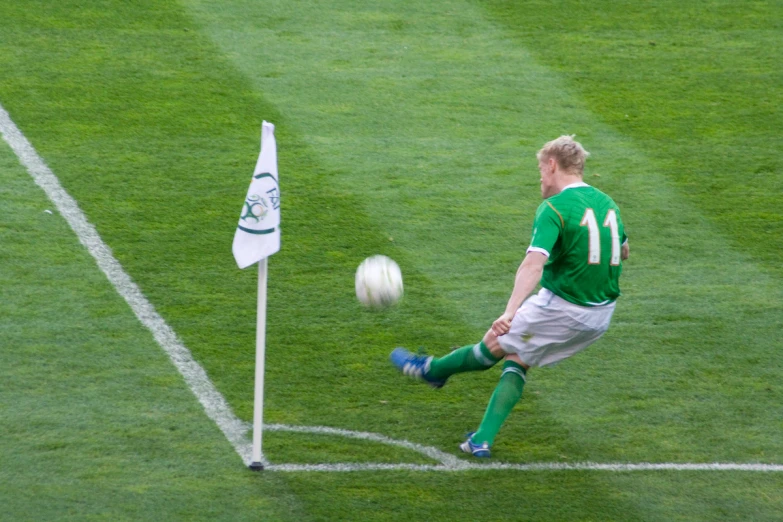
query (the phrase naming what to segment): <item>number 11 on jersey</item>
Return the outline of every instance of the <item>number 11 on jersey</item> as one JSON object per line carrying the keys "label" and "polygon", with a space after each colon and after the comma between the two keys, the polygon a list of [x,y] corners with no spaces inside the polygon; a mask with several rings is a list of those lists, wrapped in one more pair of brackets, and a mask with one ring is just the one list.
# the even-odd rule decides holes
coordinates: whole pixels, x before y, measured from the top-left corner
{"label": "number 11 on jersey", "polygon": [[[601,251],[600,232],[598,223],[595,213],[592,208],[587,208],[580,223],[581,226],[587,226],[589,243],[588,264],[600,264],[601,256]],[[611,235],[611,254],[610,265],[619,267],[621,251],[620,244],[619,228],[615,209],[609,209],[603,223],[603,227],[609,227]]]}

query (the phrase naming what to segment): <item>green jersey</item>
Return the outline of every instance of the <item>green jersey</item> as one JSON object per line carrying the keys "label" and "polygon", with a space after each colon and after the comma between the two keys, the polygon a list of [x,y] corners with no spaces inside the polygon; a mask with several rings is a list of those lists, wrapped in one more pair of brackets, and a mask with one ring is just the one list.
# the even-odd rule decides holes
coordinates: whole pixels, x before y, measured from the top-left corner
{"label": "green jersey", "polygon": [[597,189],[584,183],[576,183],[568,186],[558,194],[547,199],[538,207],[534,223],[531,244],[527,251],[538,251],[550,257],[544,269],[541,285],[569,302],[582,306],[596,306],[612,302],[620,296],[619,279],[622,270],[621,245],[627,240],[619,209],[611,198]]}

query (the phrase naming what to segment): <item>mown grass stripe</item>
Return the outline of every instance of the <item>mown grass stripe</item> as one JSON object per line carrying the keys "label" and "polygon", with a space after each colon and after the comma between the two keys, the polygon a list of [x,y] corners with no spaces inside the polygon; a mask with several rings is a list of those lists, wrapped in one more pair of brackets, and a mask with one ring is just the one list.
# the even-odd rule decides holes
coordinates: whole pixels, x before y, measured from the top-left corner
{"label": "mown grass stripe", "polygon": [[[341,197],[351,193],[372,225],[387,232],[399,247],[393,254],[406,272],[414,269],[428,278],[427,294],[449,300],[438,307],[453,325],[474,327],[474,334],[426,336],[433,328],[401,316],[387,316],[395,345],[411,341],[439,356],[449,346],[475,342],[508,299],[509,277],[518,264],[534,208],[540,203],[534,159],[536,148],[558,133],[576,133],[594,154],[588,163],[588,181],[617,198],[630,233],[633,252],[622,282],[624,293],[612,328],[602,342],[583,357],[533,377],[532,387],[504,427],[503,442],[516,459],[556,460],[560,453],[579,461],[728,460],[780,462],[780,439],[774,431],[780,386],[775,354],[774,323],[779,321],[780,284],[744,252],[732,249],[717,227],[663,173],[671,168],[661,154],[650,154],[631,137],[604,123],[592,106],[573,93],[561,74],[546,65],[465,1],[434,5],[410,2],[360,8],[347,2],[318,12],[295,2],[270,2],[262,8],[250,1],[233,0],[231,9],[195,0],[186,2],[222,50],[286,116],[288,128],[310,146],[316,164],[331,171],[329,183]],[[448,400],[424,393],[404,398],[412,411],[434,412],[415,423],[401,423],[400,434],[447,447],[450,437],[480,420],[481,405],[466,398],[486,377],[468,377],[460,396],[447,389]],[[333,315],[324,336],[333,346],[301,337],[291,347],[317,346],[333,360],[359,360],[349,382],[356,398],[378,395],[393,378],[374,367],[377,342],[352,343],[359,335],[338,339],[342,324],[356,327],[357,318]],[[322,403],[308,402],[310,416],[344,400],[344,388],[325,387]],[[436,309],[435,303],[407,293],[421,284],[406,282],[406,307],[420,302],[424,311]],[[383,420],[387,411],[366,409],[360,422]],[[295,417],[291,411],[307,398],[286,403],[284,421]],[[314,255],[289,258],[292,266],[304,266]],[[329,312],[343,304],[335,291]],[[404,4],[406,23],[397,25]],[[339,422],[350,423],[351,408]]]}

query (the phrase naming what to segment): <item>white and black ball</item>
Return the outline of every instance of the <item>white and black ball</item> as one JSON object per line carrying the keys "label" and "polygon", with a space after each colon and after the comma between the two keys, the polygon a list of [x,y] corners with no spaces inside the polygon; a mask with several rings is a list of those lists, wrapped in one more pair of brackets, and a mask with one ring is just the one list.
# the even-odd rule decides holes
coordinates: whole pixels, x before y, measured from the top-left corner
{"label": "white and black ball", "polygon": [[403,283],[401,271],[397,263],[389,257],[381,255],[375,255],[364,260],[359,266],[356,272],[355,283],[356,296],[360,302],[368,308],[379,309],[388,307],[398,302],[403,294]]}

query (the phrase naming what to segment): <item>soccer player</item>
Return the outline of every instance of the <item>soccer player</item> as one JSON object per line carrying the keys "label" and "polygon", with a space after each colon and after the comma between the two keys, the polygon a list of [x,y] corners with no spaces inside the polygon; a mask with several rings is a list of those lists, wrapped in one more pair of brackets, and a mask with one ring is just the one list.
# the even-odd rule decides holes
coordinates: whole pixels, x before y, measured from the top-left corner
{"label": "soccer player", "polygon": [[[562,136],[545,144],[537,155],[543,201],[536,212],[530,245],[515,277],[514,287],[504,312],[492,325],[480,342],[459,348],[440,358],[413,354],[404,348],[396,348],[390,355],[392,363],[406,375],[422,380],[436,388],[442,387],[450,376],[464,372],[486,370],[504,358],[502,374],[479,427],[460,446],[461,450],[476,457],[490,457],[490,449],[501,426],[521,396],[529,368],[554,364],[579,352],[600,338],[608,328],[620,292],[619,281],[623,261],[629,257],[629,247],[618,207],[610,197],[582,180],[584,164],[589,153],[572,136]],[[542,289],[528,298],[540,282]]]}

